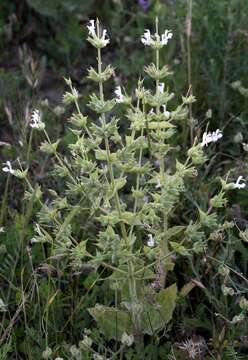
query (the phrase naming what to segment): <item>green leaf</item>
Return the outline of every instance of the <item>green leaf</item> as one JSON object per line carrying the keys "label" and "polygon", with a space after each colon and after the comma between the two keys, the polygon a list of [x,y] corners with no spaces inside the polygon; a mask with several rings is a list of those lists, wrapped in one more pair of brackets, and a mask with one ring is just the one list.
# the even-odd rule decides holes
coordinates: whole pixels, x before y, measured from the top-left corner
{"label": "green leaf", "polygon": [[212,198],[211,198],[210,202],[211,206],[215,208],[219,208],[224,207],[227,203],[227,198],[225,198],[225,194],[224,191],[221,191],[220,193],[216,195]]}
{"label": "green leaf", "polygon": [[28,171],[28,169],[26,169],[23,171],[22,171],[18,169],[16,170],[14,170],[13,173],[14,176],[20,179],[24,179],[27,175]]}
{"label": "green leaf", "polygon": [[174,226],[168,229],[164,234],[167,239],[171,239],[170,238],[175,236],[182,232],[186,227],[181,225],[177,225],[179,226]]}
{"label": "green leaf", "polygon": [[107,161],[107,154],[106,150],[95,150],[95,156],[97,160],[98,160],[105,161],[103,160]]}
{"label": "green leaf", "polygon": [[188,256],[189,254],[189,253],[186,248],[182,245],[181,245],[176,242],[174,242],[170,241],[170,244],[173,250],[177,253],[184,256]]}
{"label": "green leaf", "polygon": [[60,140],[59,138],[56,142],[52,143],[50,143],[46,141],[42,142],[40,148],[41,151],[48,154],[55,154],[57,150],[58,145],[60,141]]}
{"label": "green leaf", "polygon": [[132,226],[133,225],[140,225],[141,223],[137,216],[137,214],[130,212],[126,211],[121,213],[121,218],[123,221],[125,223]]}
{"label": "green leaf", "polygon": [[150,334],[148,335],[153,335],[155,331],[160,331],[171,321],[174,310],[176,305],[177,295],[177,286],[178,285],[174,284],[169,287],[160,291],[160,292],[155,295],[154,304],[148,303],[145,304],[145,308],[141,319],[142,329],[143,333]]}
{"label": "green leaf", "polygon": [[123,333],[131,334],[132,330],[132,325],[131,318],[128,312],[105,306],[97,304],[94,308],[89,308],[88,310],[90,314],[94,319],[97,323],[104,335],[109,339],[116,339],[116,338],[120,340]]}
{"label": "green leaf", "polygon": [[123,178],[115,179],[115,190],[117,191],[123,188],[126,184],[126,182],[127,182],[125,177],[121,177]]}
{"label": "green leaf", "polygon": [[201,225],[208,227],[212,229],[216,227],[217,225],[217,215],[214,213],[208,214],[210,213],[205,212],[200,209],[198,209],[199,213],[200,221]]}
{"label": "green leaf", "polygon": [[[97,160],[107,161],[108,157],[107,156],[107,151],[105,150],[95,150],[95,155]],[[116,153],[111,153],[109,157],[109,160],[112,162],[116,161]]]}
{"label": "green leaf", "polygon": [[115,105],[115,101],[114,99],[105,101],[99,98],[94,94],[90,95],[90,101],[88,105],[92,110],[100,114],[108,112],[112,110]]}

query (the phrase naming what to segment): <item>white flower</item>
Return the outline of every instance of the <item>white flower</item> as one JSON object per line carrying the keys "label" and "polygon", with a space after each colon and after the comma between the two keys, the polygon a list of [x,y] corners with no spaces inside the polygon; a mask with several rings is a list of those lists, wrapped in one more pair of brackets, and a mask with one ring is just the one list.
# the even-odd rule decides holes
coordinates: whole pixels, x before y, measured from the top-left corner
{"label": "white flower", "polygon": [[159,91],[160,93],[164,93],[164,89],[165,85],[164,83],[160,83],[159,86]]}
{"label": "white flower", "polygon": [[218,128],[215,133],[214,131],[212,134],[212,141],[215,142],[216,142],[223,137],[223,135],[222,130],[221,132]]}
{"label": "white flower", "polygon": [[124,97],[122,93],[121,87],[119,86],[117,86],[115,91],[116,97],[116,102],[118,103],[122,103],[124,101]]}
{"label": "white flower", "polygon": [[3,172],[9,173],[13,175],[18,178],[22,179],[26,177],[28,169],[24,170],[17,170],[19,169],[15,170],[13,169],[10,161],[6,161],[6,166],[5,166],[2,168]]}
{"label": "white flower", "polygon": [[212,142],[216,142],[223,137],[223,133],[218,128],[214,133],[208,132],[210,133],[204,132],[201,145],[202,147],[206,146],[210,143]]}
{"label": "white flower", "polygon": [[150,30],[146,29],[144,33],[141,38],[141,42],[145,45],[151,46],[150,45],[154,44],[154,41],[151,36]]}
{"label": "white flower", "polygon": [[107,34],[107,30],[105,29],[104,28],[103,33],[101,39],[102,42],[105,47],[108,43],[109,44],[110,41],[107,37],[106,39]]}
{"label": "white flower", "polygon": [[4,227],[1,226],[0,229],[0,233],[4,233],[5,231]]}
{"label": "white flower", "polygon": [[31,121],[29,125],[34,129],[41,130],[43,130],[45,128],[45,124],[41,121],[41,115],[39,110],[38,109],[34,109],[31,116]]}
{"label": "white flower", "polygon": [[237,183],[233,183],[233,188],[235,188],[240,189],[245,188],[246,185],[245,182],[240,183],[240,181],[245,181],[243,177],[244,176],[239,176],[236,182]]}
{"label": "white flower", "polygon": [[89,35],[94,37],[95,35],[96,37],[95,26],[95,20],[90,20],[89,22],[89,26],[88,24],[87,26],[89,33]]}
{"label": "white flower", "polygon": [[10,161],[6,161],[6,167],[5,165],[2,169],[2,171],[7,172],[11,173],[9,174],[14,174],[14,170],[13,169]]}
{"label": "white flower", "polygon": [[170,114],[170,112],[166,110],[166,105],[163,105],[164,112],[163,112],[166,117],[169,118]]}
{"label": "white flower", "polygon": [[165,30],[164,34],[162,34],[162,39],[161,41],[163,45],[167,45],[169,38],[170,40],[173,36],[173,34],[171,30]]}
{"label": "white flower", "polygon": [[155,245],[155,241],[152,234],[148,234],[148,237],[147,246],[152,247],[156,246]]}
{"label": "white flower", "polygon": [[206,145],[207,147],[208,143],[210,143],[212,141],[212,137],[211,133],[208,133],[204,132],[203,134],[201,146],[204,147]]}
{"label": "white flower", "polygon": [[31,120],[33,121],[33,124],[30,123],[31,128],[32,127],[35,127],[37,123],[38,124],[41,121],[40,112],[38,109],[34,109],[31,116]]}

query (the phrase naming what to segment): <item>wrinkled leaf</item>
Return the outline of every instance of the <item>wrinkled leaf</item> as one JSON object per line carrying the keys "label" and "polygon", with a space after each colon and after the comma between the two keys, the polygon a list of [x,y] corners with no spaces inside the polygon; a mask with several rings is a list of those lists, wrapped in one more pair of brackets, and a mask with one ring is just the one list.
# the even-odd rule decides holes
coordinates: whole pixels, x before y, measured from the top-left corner
{"label": "wrinkled leaf", "polygon": [[121,339],[122,334],[125,332],[128,334],[131,334],[132,325],[130,316],[128,312],[109,307],[101,305],[97,305],[93,308],[89,308],[88,310],[90,314],[94,319],[97,323],[104,335],[109,339]]}
{"label": "wrinkled leaf", "polygon": [[177,286],[178,285],[174,284],[169,287],[160,291],[160,292],[156,294],[154,299],[154,303],[150,302],[145,305],[141,320],[143,333],[151,335],[156,331],[160,331],[169,323],[172,318],[173,313],[176,305],[177,295]]}

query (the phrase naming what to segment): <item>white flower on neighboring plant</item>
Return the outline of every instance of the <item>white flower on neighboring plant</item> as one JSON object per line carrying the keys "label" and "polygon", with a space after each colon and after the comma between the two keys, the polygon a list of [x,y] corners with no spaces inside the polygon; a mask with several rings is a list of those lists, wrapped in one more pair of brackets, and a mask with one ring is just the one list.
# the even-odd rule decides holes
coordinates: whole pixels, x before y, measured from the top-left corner
{"label": "white flower on neighboring plant", "polygon": [[204,132],[201,144],[202,147],[206,146],[210,143],[212,142],[216,142],[223,137],[223,132],[218,129],[216,131],[211,133],[212,132],[206,133],[208,132]]}
{"label": "white flower on neighboring plant", "polygon": [[152,234],[148,234],[148,238],[147,245],[149,247],[154,247],[155,246],[155,242],[154,238]]}
{"label": "white flower on neighboring plant", "polygon": [[[234,189],[235,188],[240,189],[245,188],[246,184],[245,183],[245,178],[244,180],[243,176],[239,176],[235,183],[232,183]],[[241,182],[242,181],[244,182]]]}
{"label": "white flower on neighboring plant", "polygon": [[151,35],[151,34],[150,30],[146,29],[144,33],[141,37],[141,42],[146,46],[152,46],[157,44],[159,44],[161,48],[162,46],[167,45],[168,41],[172,38],[173,34],[171,31],[172,30],[165,30],[161,37],[160,36],[159,34]]}
{"label": "white flower on neighboring plant", "polygon": [[3,172],[9,173],[13,175],[14,174],[14,170],[13,169],[10,161],[6,161],[6,167],[5,165],[2,169]]}
{"label": "white flower on neighboring plant", "polygon": [[24,170],[18,170],[20,169],[15,170],[13,169],[10,161],[6,161],[5,165],[7,165],[2,168],[3,173],[4,172],[9,173],[12,175],[13,175],[18,178],[22,179],[26,177],[28,169]]}
{"label": "white flower on neighboring plant", "polygon": [[124,101],[124,97],[122,93],[121,86],[117,86],[115,90],[116,100],[117,103],[122,103]]}
{"label": "white flower on neighboring plant", "polygon": [[44,130],[45,126],[45,125],[41,120],[41,114],[39,110],[38,109],[34,109],[31,116],[31,121],[29,125],[34,129],[40,130]]}

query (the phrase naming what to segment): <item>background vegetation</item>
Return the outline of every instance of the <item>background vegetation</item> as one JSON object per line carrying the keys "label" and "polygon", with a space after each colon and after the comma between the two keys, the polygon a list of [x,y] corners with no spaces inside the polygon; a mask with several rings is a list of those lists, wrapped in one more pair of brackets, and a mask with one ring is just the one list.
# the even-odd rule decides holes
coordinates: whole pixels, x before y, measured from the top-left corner
{"label": "background vegetation", "polygon": [[[112,63],[115,68],[115,84],[123,84],[131,93],[139,76],[143,76],[143,66],[153,60],[151,52],[145,51],[139,39],[146,28],[154,28],[154,20],[157,15],[162,28],[172,29],[175,38],[162,54],[161,62],[168,64],[173,74],[167,84],[175,93],[174,105],[191,88],[198,101],[193,104],[191,122],[197,129],[218,128],[224,131],[224,137],[213,155],[214,161],[204,168],[203,177],[208,177],[208,183],[196,182],[187,189],[188,204],[197,192],[201,207],[207,205],[209,192],[213,194],[217,187],[215,176],[229,171],[231,177],[236,178],[237,173],[247,177],[247,149],[241,144],[247,142],[248,54],[248,32],[247,25],[248,3],[242,0],[155,0],[151,1],[117,0],[37,0],[15,1],[1,0],[0,7],[0,92],[1,160],[16,159],[29,162],[33,184],[41,184],[48,189],[63,188],[63,183],[52,175],[52,163],[49,156],[39,151],[39,145],[44,135],[34,136],[32,149],[29,147],[27,123],[32,107],[42,107],[47,126],[47,131],[52,139],[61,138],[61,152],[65,153],[66,146],[72,142],[72,133],[67,129],[68,111],[61,102],[65,88],[63,77],[70,77],[82,95],[80,102],[82,113],[87,112],[86,105],[93,85],[86,79],[87,70],[95,57],[94,49],[85,41],[87,36],[86,25],[90,19],[98,17],[110,35],[111,47],[104,49],[103,62]],[[0,234],[0,312],[1,316],[0,359],[32,359],[64,357],[80,359],[79,343],[85,335],[84,329],[92,329],[97,351],[104,353],[102,336],[86,309],[98,302],[108,304],[113,296],[105,282],[99,281],[102,273],[95,274],[84,268],[78,273],[66,263],[49,261],[49,248],[39,246],[31,249],[30,239],[34,236],[34,223],[39,207],[32,198],[28,203],[22,201],[27,187],[15,178],[8,179],[1,171],[1,225],[4,229]],[[208,359],[248,359],[247,321],[232,329],[223,318],[216,317],[214,313],[220,313],[229,318],[237,314],[238,300],[227,300],[221,291],[221,284],[214,281],[219,264],[208,270],[208,266],[201,271],[203,258],[199,257],[190,262],[182,261],[175,269],[175,279],[181,287],[198,274],[207,290],[203,299],[201,284],[195,287],[188,297],[181,299],[172,324],[160,338],[147,343],[143,353],[130,349],[125,355],[127,359],[167,359],[169,355],[180,360],[188,357],[178,347],[175,354],[171,349],[189,338],[206,343],[211,352],[202,357]],[[237,191],[230,196],[230,204],[223,211],[222,217],[235,221],[236,228],[225,244],[220,246],[215,238],[219,255],[216,261],[228,261],[228,266],[235,271],[232,285],[242,294],[247,294],[247,264],[248,256],[246,238],[248,193]],[[186,130],[174,140],[178,148],[179,156],[183,156],[188,135]],[[190,205],[186,214],[180,214],[181,219],[191,219]],[[115,87],[113,83],[106,90],[112,95]],[[92,234],[97,230],[89,228],[87,233]],[[83,359],[91,358],[90,351]]]}

